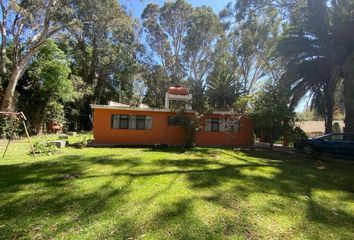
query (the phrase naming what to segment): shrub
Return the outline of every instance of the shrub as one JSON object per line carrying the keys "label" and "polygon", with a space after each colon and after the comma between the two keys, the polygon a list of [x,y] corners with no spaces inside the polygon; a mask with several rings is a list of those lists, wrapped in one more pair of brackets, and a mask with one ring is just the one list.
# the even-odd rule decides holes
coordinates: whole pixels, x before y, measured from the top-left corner
{"label": "shrub", "polygon": [[182,129],[184,133],[183,137],[184,145],[185,148],[193,148],[195,145],[195,139],[197,134],[199,130],[200,115],[198,114],[187,114],[186,112],[182,111],[178,111],[176,116],[176,120],[178,124]]}
{"label": "shrub", "polygon": [[78,141],[70,145],[71,146],[75,148],[79,148],[80,149],[85,148],[90,141],[91,141],[91,137],[89,136],[79,136],[79,137]]}
{"label": "shrub", "polygon": [[21,123],[19,119],[15,117],[7,116],[0,116],[0,138],[4,138],[7,139],[11,138],[12,135],[16,136],[19,135],[22,129]]}
{"label": "shrub", "polygon": [[306,134],[300,127],[296,126],[292,131],[291,135],[291,139],[289,139],[293,142],[299,141],[300,140],[304,140],[308,139],[308,136]]}
{"label": "shrub", "polygon": [[49,142],[43,141],[41,141],[34,144],[34,150],[36,154],[43,155],[50,155],[58,151],[57,147]]}

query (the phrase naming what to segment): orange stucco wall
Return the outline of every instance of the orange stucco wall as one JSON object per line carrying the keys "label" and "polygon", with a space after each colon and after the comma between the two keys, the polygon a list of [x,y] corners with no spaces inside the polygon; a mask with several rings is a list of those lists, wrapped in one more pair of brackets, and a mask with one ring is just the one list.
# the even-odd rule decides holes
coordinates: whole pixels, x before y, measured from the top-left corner
{"label": "orange stucco wall", "polygon": [[[196,144],[199,146],[245,146],[250,144],[253,138],[253,127],[252,123],[250,119],[246,117],[241,117],[240,122],[240,131],[232,133],[220,132],[207,132],[203,130],[199,132],[196,138]],[[209,114],[205,116],[208,118],[217,118],[221,115]]]}
{"label": "orange stucco wall", "polygon": [[[172,116],[175,114],[171,112],[140,111],[115,109],[94,109],[94,143],[99,144],[135,145],[152,145],[157,144],[180,145],[183,143],[183,131],[179,127],[173,126],[168,126],[168,116]],[[253,134],[252,124],[249,118],[243,117],[241,120],[241,128],[240,132],[234,134],[234,141],[229,134],[222,132],[205,132],[203,128],[198,134],[196,140],[196,145],[201,146],[220,146],[243,145],[247,145],[251,142]],[[111,122],[112,114],[143,115],[147,115],[152,116],[152,130],[111,129]],[[207,115],[207,117],[218,117],[218,115]]]}

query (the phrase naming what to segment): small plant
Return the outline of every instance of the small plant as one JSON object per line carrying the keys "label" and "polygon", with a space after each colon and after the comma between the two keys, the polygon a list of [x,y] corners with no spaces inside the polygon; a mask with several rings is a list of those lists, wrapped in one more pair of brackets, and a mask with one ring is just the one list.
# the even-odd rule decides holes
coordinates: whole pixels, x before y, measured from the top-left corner
{"label": "small plant", "polygon": [[85,135],[83,136],[79,136],[79,137],[78,141],[70,145],[73,147],[78,148],[80,148],[81,149],[86,147],[89,142],[91,141],[91,137],[89,136],[85,136]]}
{"label": "small plant", "polygon": [[57,147],[49,142],[43,141],[41,141],[34,144],[34,150],[36,154],[43,155],[49,155],[53,154],[58,151]]}

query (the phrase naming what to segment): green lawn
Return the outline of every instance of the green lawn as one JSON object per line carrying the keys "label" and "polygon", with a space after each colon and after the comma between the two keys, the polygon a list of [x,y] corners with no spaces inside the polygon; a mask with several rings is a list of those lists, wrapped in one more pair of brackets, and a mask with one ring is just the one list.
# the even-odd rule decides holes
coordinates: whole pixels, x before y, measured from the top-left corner
{"label": "green lawn", "polygon": [[[211,149],[199,148],[189,152],[175,150],[163,151],[153,151],[149,149],[91,148],[80,149],[68,148],[55,155],[31,158],[26,140],[21,140],[11,144],[6,159],[0,159],[0,239],[7,239],[327,239],[354,239],[354,164],[327,162],[319,164],[312,159],[277,153],[256,151],[235,151],[223,149]],[[2,150],[5,142],[1,142]]]}

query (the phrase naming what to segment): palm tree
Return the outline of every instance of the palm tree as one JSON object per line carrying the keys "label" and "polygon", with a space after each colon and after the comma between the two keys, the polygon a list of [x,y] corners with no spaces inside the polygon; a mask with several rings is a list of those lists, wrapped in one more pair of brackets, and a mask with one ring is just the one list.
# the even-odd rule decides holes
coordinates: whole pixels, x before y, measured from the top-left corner
{"label": "palm tree", "polygon": [[341,76],[344,81],[344,92],[345,114],[345,132],[354,132],[354,106],[353,102],[354,96],[354,30],[354,2],[351,0],[333,0],[331,4],[332,16],[332,28],[331,30],[333,38],[333,45],[336,49],[333,51],[335,55],[334,59],[336,63],[341,69]]}
{"label": "palm tree", "polygon": [[215,71],[208,77],[207,82],[207,92],[209,100],[210,105],[215,109],[224,110],[228,110],[233,104],[236,99],[237,95],[235,89],[235,82],[233,74],[227,69],[220,69]]}
{"label": "palm tree", "polygon": [[333,64],[333,42],[330,27],[330,19],[327,6],[324,0],[308,0],[306,10],[301,20],[300,19],[286,30],[278,45],[277,52],[285,64],[285,72],[280,80],[282,84],[286,85],[292,90],[292,105],[296,105],[301,99],[305,95],[310,92],[312,95],[312,105],[317,108],[324,118],[325,122],[325,132],[328,133],[332,132],[332,126],[334,103],[334,96],[337,84],[340,74],[340,68]]}

